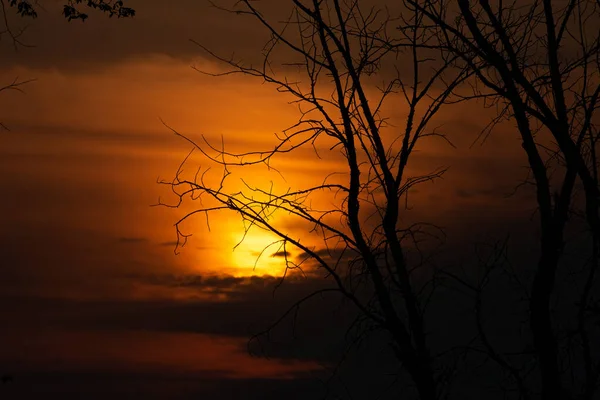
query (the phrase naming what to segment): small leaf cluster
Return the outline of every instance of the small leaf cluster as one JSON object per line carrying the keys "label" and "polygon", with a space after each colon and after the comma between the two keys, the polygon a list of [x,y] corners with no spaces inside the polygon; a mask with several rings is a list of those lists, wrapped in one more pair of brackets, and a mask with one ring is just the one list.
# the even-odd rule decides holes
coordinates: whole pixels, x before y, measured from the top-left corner
{"label": "small leaf cluster", "polygon": [[124,2],[121,0],[114,1],[96,0],[70,0],[63,8],[63,14],[68,21],[78,19],[85,21],[88,17],[88,15],[77,8],[78,5],[84,2],[87,7],[99,10],[105,13],[110,17],[116,16],[118,18],[126,18],[135,16],[135,10],[129,7],[124,6]]}
{"label": "small leaf cluster", "polygon": [[[71,0],[63,5],[63,10],[62,14],[68,21],[77,20],[85,21],[90,16],[81,9],[85,7],[98,10],[106,14],[110,17],[125,18],[135,16],[135,9],[126,7],[123,0]],[[17,14],[22,17],[27,17],[36,18],[38,14],[31,0],[9,0],[9,5],[17,10]]]}
{"label": "small leaf cluster", "polygon": [[9,0],[9,6],[17,8],[17,14],[23,17],[28,17],[35,18],[37,17],[37,13],[35,9],[31,3],[27,0]]}

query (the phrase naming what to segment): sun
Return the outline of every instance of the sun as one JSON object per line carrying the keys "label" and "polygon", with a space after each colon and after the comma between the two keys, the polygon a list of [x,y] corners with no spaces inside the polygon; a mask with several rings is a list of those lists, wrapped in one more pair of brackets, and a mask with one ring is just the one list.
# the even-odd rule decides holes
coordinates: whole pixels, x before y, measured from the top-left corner
{"label": "sun", "polygon": [[283,250],[282,241],[274,234],[256,229],[248,232],[241,242],[243,234],[231,235],[232,242],[231,263],[235,270],[235,274],[241,276],[264,275],[281,276],[285,269],[285,257],[283,257]]}

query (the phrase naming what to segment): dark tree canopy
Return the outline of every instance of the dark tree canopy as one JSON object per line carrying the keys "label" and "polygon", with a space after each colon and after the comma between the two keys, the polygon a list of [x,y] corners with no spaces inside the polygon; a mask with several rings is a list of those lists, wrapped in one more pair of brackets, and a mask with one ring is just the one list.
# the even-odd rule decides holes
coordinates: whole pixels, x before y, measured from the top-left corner
{"label": "dark tree canopy", "polygon": [[[125,6],[124,1],[120,0],[113,1],[97,0],[68,0],[63,6],[63,14],[65,18],[70,21],[76,19],[84,21],[88,18],[88,14],[82,10],[86,8],[95,9],[107,14],[110,17],[116,16],[117,18],[132,17],[135,15],[135,10]],[[17,14],[24,17],[37,17],[36,4],[28,0],[9,0],[9,5],[17,10]]]}

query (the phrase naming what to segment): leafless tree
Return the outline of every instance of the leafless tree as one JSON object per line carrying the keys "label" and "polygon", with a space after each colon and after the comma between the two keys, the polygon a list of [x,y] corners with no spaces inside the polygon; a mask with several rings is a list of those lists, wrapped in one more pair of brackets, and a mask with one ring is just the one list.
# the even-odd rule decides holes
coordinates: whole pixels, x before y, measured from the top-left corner
{"label": "leafless tree", "polygon": [[[350,300],[370,324],[389,333],[397,359],[409,374],[421,400],[460,396],[461,390],[452,393],[451,379],[459,352],[466,359],[474,354],[494,362],[502,376],[505,398],[594,398],[597,394],[600,360],[598,329],[597,271],[600,233],[597,147],[600,47],[600,3],[596,0],[483,1],[405,0],[395,19],[386,9],[366,7],[363,1],[293,1],[289,19],[277,24],[252,1],[239,1],[229,12],[254,19],[269,35],[259,67],[219,54],[197,42],[203,51],[230,68],[220,75],[238,74],[253,76],[292,96],[301,113],[298,122],[278,136],[278,145],[272,150],[237,153],[203,139],[186,138],[208,163],[222,167],[218,183],[209,181],[207,170],[187,178],[180,169],[170,185],[179,199],[177,207],[190,197],[202,204],[175,224],[183,244],[188,237],[179,227],[189,217],[226,210],[238,213],[248,230],[263,229],[275,234],[289,271],[316,264],[334,284],[330,289]],[[441,106],[458,101],[479,101],[498,112],[483,132],[487,136],[502,120],[515,123],[531,174],[524,183],[535,188],[539,229],[539,254],[530,279],[521,271],[513,269],[507,254],[508,240],[478,250],[479,280],[467,271],[460,276],[448,270],[441,271],[473,298],[475,340],[465,336],[464,344],[434,355],[428,329],[434,317],[426,311],[438,277],[420,249],[421,239],[435,229],[435,225],[417,224],[402,226],[402,218],[411,213],[403,204],[414,185],[442,177],[443,169],[419,177],[408,177],[407,169],[417,143],[429,136],[445,138],[431,126]],[[230,184],[240,172],[261,165],[273,169],[279,157],[313,146],[317,152],[323,145],[340,152],[345,161],[345,171],[333,171],[321,185],[276,192],[272,186],[258,187],[242,181],[241,190]],[[527,301],[524,319],[528,321],[532,351],[527,339],[498,348],[485,321],[485,291],[499,268],[516,280]],[[278,212],[292,216],[307,225],[306,237],[319,235],[327,254],[277,224]],[[403,127],[387,126],[382,110],[383,103],[409,110]],[[588,228],[574,245],[584,262],[563,254],[581,221]],[[334,207],[320,209],[311,202],[328,195]],[[369,89],[376,76],[385,82],[376,98]],[[286,257],[290,248],[297,248],[306,256],[300,260]],[[506,294],[505,308],[513,307],[511,293]],[[294,304],[293,311],[318,291]]]}
{"label": "leafless tree", "polygon": [[[268,33],[270,40],[264,45],[262,62],[256,66],[219,54],[197,42],[205,53],[227,66],[229,70],[214,75],[240,74],[258,78],[292,97],[300,112],[299,120],[277,137],[278,142],[273,150],[236,153],[204,137],[198,140],[182,135],[203,156],[205,163],[220,166],[219,182],[210,181],[208,167],[192,176],[183,175],[184,161],[174,180],[167,182],[179,199],[175,208],[190,198],[198,202],[196,208],[176,223],[179,240],[184,243],[188,235],[179,228],[191,216],[227,210],[236,213],[244,222],[246,229],[263,229],[277,236],[278,251],[285,255],[286,271],[297,270],[312,264],[332,282],[331,288],[324,290],[337,292],[353,303],[370,325],[389,332],[393,350],[411,378],[421,399],[436,399],[438,394],[437,374],[427,341],[426,306],[432,290],[431,273],[424,267],[428,259],[418,251],[425,236],[438,234],[436,226],[419,223],[403,226],[400,217],[410,212],[404,206],[407,196],[415,185],[441,178],[444,168],[419,176],[409,176],[408,167],[412,153],[419,142],[428,138],[445,138],[432,124],[437,112],[452,96],[453,89],[471,74],[465,69],[450,68],[454,57],[434,60],[420,45],[436,38],[423,26],[424,13],[415,10],[394,20],[385,8],[367,7],[359,1],[292,1],[289,18],[282,23],[274,21],[255,2],[242,0],[232,9],[222,9],[252,19]],[[344,158],[345,170],[331,172],[320,185],[277,191],[268,183],[263,187],[247,184],[243,178],[244,171],[255,166],[276,167],[278,159],[312,146],[318,152],[327,147]],[[388,126],[381,110],[387,100],[409,111],[402,126]],[[294,219],[299,226],[308,226],[304,237],[299,237],[279,225],[276,216],[282,214]],[[314,205],[324,198],[333,205],[325,210]],[[298,259],[286,256],[292,248],[304,255]],[[319,236],[322,247],[316,247],[306,238]],[[374,77],[384,84],[373,95]],[[291,311],[308,299],[323,292],[318,291],[299,301]],[[232,181],[242,173],[240,191]],[[399,56],[404,60],[400,69]]]}
{"label": "leafless tree", "polygon": [[[405,2],[406,7],[424,14],[432,30],[436,31],[439,47],[447,57],[452,56],[458,68],[467,68],[474,73],[472,99],[479,99],[499,110],[493,124],[502,120],[513,121],[519,132],[532,176],[530,183],[535,189],[538,209],[540,253],[529,292],[529,324],[541,379],[541,395],[542,399],[569,398],[591,399],[596,397],[600,370],[597,326],[591,323],[589,318],[596,303],[593,294],[598,288],[597,276],[600,220],[598,214],[599,199],[597,149],[598,133],[598,98],[600,94],[600,35],[597,25],[600,20],[600,2],[594,0],[544,1],[428,1],[410,0]],[[587,237],[589,257],[582,267],[571,259],[562,263],[569,224],[574,225],[579,215],[585,220],[589,229]],[[535,385],[526,389],[523,383],[526,370],[510,362],[489,346],[489,353],[520,382],[520,396],[525,397],[539,392]],[[570,295],[565,294],[563,278],[571,273],[576,276],[576,286],[570,288]],[[557,310],[563,308],[576,317],[566,321],[558,316]],[[578,201],[577,192],[583,193],[583,200]]]}

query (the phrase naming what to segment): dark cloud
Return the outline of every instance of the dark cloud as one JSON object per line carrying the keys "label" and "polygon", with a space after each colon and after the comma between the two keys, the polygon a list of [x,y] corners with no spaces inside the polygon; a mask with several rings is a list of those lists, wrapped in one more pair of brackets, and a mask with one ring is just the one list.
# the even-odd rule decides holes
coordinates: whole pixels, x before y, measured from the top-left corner
{"label": "dark cloud", "polygon": [[271,257],[275,257],[288,258],[292,257],[292,255],[290,252],[286,251],[278,251],[272,254],[271,253]]}
{"label": "dark cloud", "polygon": [[[327,262],[331,262],[335,263],[339,261],[341,263],[347,262],[355,258],[358,254],[350,248],[344,248],[340,246],[336,248],[326,248],[314,249],[313,253],[323,259]],[[303,252],[297,256],[297,260],[302,260],[310,256],[308,253]]]}
{"label": "dark cloud", "polygon": [[[284,282],[272,277],[256,277],[246,278],[228,277],[174,276],[153,274],[144,276],[129,275],[127,279],[140,283],[170,287],[175,295],[177,290],[190,289],[212,293],[227,293],[227,300],[212,298],[173,300],[166,299],[146,300],[141,299],[121,300],[83,300],[28,296],[3,296],[0,302],[0,312],[6,324],[34,331],[42,331],[53,328],[89,330],[183,332],[241,337],[245,339],[268,328],[299,299],[321,288],[330,287],[331,283],[322,280],[290,277]],[[355,311],[353,307],[347,304],[336,294],[317,296],[303,304],[298,312],[286,319],[261,341],[269,356],[293,359],[318,359],[331,360],[341,351],[345,342],[340,340],[352,319]],[[259,347],[252,347],[260,354]],[[294,317],[298,324],[294,327]],[[275,344],[269,340],[275,338]]]}
{"label": "dark cloud", "polygon": [[[4,55],[0,65],[25,65],[33,67],[75,71],[96,70],[108,64],[132,58],[141,58],[152,55],[164,55],[191,64],[202,51],[189,40],[193,39],[230,54],[235,47],[239,56],[258,54],[266,34],[247,18],[237,18],[235,24],[230,23],[232,15],[216,10],[207,2],[192,0],[182,0],[174,3],[157,0],[132,0],[131,5],[137,10],[136,17],[125,19],[107,18],[97,15],[83,23],[79,21],[67,22],[61,14],[60,3],[47,4],[37,19],[29,21],[15,20],[15,24],[28,25],[28,29],[20,39],[24,42],[36,46],[31,48],[21,48],[16,53],[8,41],[4,42],[0,48]],[[279,2],[270,4],[270,9],[281,9]]]}
{"label": "dark cloud", "polygon": [[214,276],[216,275],[209,275],[205,276],[197,274],[146,274],[136,273],[123,276],[125,278],[140,283],[168,287],[184,287],[202,289],[223,289],[244,290],[251,286],[258,286],[263,287],[267,285],[271,285],[279,279],[271,276],[259,276],[237,277],[226,275]]}

